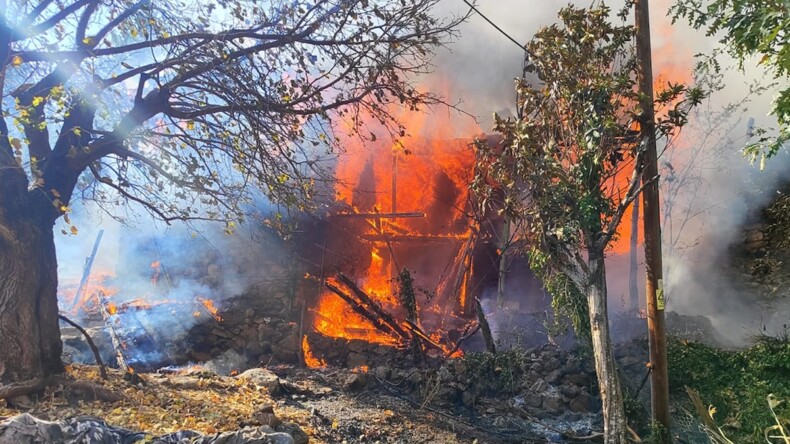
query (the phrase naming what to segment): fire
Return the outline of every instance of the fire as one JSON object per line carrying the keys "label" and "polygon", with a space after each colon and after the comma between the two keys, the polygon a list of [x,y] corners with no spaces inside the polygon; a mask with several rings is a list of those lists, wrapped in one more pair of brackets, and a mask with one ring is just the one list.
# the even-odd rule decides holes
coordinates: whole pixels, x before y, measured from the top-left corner
{"label": "fire", "polygon": [[75,300],[79,286],[79,282],[67,283],[62,284],[60,290],[63,307],[72,313],[76,313],[83,309],[88,310],[96,305],[95,295],[100,291],[107,296],[112,296],[118,294],[118,289],[111,285],[115,275],[107,271],[99,270],[92,273],[80,291],[79,299]]}
{"label": "fire", "polygon": [[[383,131],[366,143],[355,137],[347,137],[346,154],[337,160],[335,192],[336,201],[347,205],[347,210],[341,211],[339,219],[348,220],[348,227],[358,236],[360,248],[367,248],[369,253],[358,257],[358,265],[350,274],[359,287],[387,312],[405,318],[396,278],[404,268],[414,269],[413,261],[417,260],[420,268],[432,270],[419,274],[419,278],[435,280],[429,284],[436,293],[452,293],[451,301],[443,300],[441,308],[436,301],[418,309],[430,313],[434,319],[449,315],[459,307],[465,307],[468,301],[468,271],[471,266],[471,257],[462,252],[472,234],[465,212],[469,198],[469,185],[474,173],[474,154],[471,143],[480,130],[475,124],[467,128],[468,138],[452,139],[449,116],[431,116],[421,113],[393,110],[408,132],[398,140],[387,140]],[[402,345],[399,339],[381,331],[340,297],[325,289],[312,312],[314,330],[328,337],[358,340],[390,346]],[[446,254],[433,269],[421,263],[428,255],[416,252],[421,246],[431,250],[430,255]],[[445,265],[455,257],[466,271],[456,275]],[[302,348],[310,348],[305,337]],[[415,133],[424,137],[409,136]]]}
{"label": "fire", "polygon": [[200,296],[195,296],[195,300],[202,304],[202,305],[214,318],[218,322],[222,322],[223,318],[219,315],[219,311],[214,304],[212,300],[204,298]]}
{"label": "fire", "polygon": [[314,356],[308,342],[306,334],[304,335],[302,341],[302,347],[304,359],[306,365],[311,368],[325,368],[327,365],[323,359],[319,359]]}
{"label": "fire", "polygon": [[152,271],[151,278],[151,284],[156,286],[158,283],[159,277],[161,273],[161,262],[159,261],[155,261],[151,263],[150,267]]}

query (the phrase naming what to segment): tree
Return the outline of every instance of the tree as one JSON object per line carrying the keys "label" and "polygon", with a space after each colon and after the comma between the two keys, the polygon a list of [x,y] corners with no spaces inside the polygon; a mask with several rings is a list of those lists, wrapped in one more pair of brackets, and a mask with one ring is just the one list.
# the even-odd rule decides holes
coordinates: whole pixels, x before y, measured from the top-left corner
{"label": "tree", "polygon": [[[479,142],[478,173],[474,188],[488,204],[498,206],[512,221],[519,221],[519,235],[528,243],[531,266],[537,269],[554,298],[575,299],[578,295],[586,300],[589,330],[603,409],[605,439],[607,443],[625,443],[627,432],[622,392],[612,351],[608,324],[605,255],[627,208],[638,196],[644,185],[640,185],[645,148],[639,139],[640,96],[636,83],[636,59],[633,27],[611,25],[609,8],[601,6],[590,9],[580,9],[570,6],[559,11],[560,24],[541,29],[527,46],[528,56],[527,66],[537,77],[533,83],[525,79],[517,80],[518,118],[503,119],[495,115],[495,129],[504,138],[501,146],[491,147]],[[684,124],[688,107],[702,100],[700,91],[681,85],[669,85],[656,97],[655,106],[664,110],[657,123],[659,134],[670,137]],[[504,195],[499,203],[490,200],[497,195]],[[625,20],[626,9],[619,16]]]}
{"label": "tree", "polygon": [[[679,0],[669,9],[674,21],[685,19],[696,29],[705,28],[708,35],[721,35],[720,43],[721,47],[699,65],[701,69],[717,72],[722,68],[717,58],[722,52],[726,52],[738,61],[741,70],[749,57],[760,56],[758,64],[764,66],[773,73],[775,79],[790,80],[790,4],[783,0]],[[744,151],[753,160],[762,155],[763,160],[776,154],[790,139],[790,87],[785,85],[775,97],[771,114],[777,117],[779,125],[778,134],[773,134],[766,129],[760,128],[754,130],[758,140],[748,145]]]}
{"label": "tree", "polygon": [[430,14],[439,0],[318,0],[313,2],[237,0],[195,1],[165,0],[0,0],[0,92],[0,334],[0,383],[62,372],[56,289],[57,281],[53,225],[61,216],[68,221],[69,204],[77,194],[96,199],[108,209],[131,201],[166,222],[198,218],[225,221],[231,229],[256,184],[272,202],[295,206],[310,198],[323,174],[320,159],[340,147],[340,139],[332,130],[340,125],[345,131],[373,138],[362,131],[367,117],[398,131],[387,107],[398,106],[415,109],[438,98],[415,89],[408,79],[429,69],[432,49],[449,41],[460,18],[437,19]]}

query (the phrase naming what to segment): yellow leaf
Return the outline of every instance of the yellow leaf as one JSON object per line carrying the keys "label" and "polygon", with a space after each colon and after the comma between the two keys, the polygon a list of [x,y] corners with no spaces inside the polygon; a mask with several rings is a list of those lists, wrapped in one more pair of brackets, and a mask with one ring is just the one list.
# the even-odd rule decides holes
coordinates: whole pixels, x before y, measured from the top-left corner
{"label": "yellow leaf", "polygon": [[39,106],[44,100],[44,98],[39,96],[35,96],[32,101],[32,105],[35,107]]}
{"label": "yellow leaf", "polygon": [[91,45],[93,41],[93,38],[91,37],[87,37],[82,40],[83,44],[87,45]]}
{"label": "yellow leaf", "polygon": [[12,66],[18,66],[22,64],[23,62],[23,60],[21,56],[15,55],[12,59]]}
{"label": "yellow leaf", "polygon": [[78,234],[78,228],[72,225],[70,228],[70,230],[71,234],[76,235]]}
{"label": "yellow leaf", "polygon": [[196,129],[195,128],[195,123],[192,121],[188,121],[187,124],[187,129],[192,130]]}
{"label": "yellow leaf", "polygon": [[78,137],[81,135],[81,131],[80,128],[76,127],[73,129],[73,133]]}
{"label": "yellow leaf", "polygon": [[131,28],[130,31],[130,35],[131,33],[132,37],[137,37],[138,33],[138,32],[136,28]]}

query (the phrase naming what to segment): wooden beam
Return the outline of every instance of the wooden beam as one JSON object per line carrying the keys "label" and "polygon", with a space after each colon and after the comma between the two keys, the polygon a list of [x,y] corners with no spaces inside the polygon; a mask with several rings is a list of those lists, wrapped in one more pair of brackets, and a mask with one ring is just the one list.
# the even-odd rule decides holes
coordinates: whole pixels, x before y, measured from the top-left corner
{"label": "wooden beam", "polygon": [[377,213],[339,213],[331,215],[334,217],[357,218],[370,219],[388,219],[411,218],[425,218],[425,213],[421,212],[404,212],[382,213]]}

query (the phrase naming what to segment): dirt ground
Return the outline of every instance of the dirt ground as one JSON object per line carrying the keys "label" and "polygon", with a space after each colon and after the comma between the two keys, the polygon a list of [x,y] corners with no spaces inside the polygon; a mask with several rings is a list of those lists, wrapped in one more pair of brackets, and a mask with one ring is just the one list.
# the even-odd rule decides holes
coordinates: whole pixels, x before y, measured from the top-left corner
{"label": "dirt ground", "polygon": [[96,366],[73,365],[69,369],[69,376],[82,381],[90,381],[123,396],[121,401],[109,402],[84,400],[86,393],[76,394],[59,387],[50,387],[41,397],[16,399],[17,407],[0,406],[0,419],[27,412],[43,419],[54,420],[84,415],[102,418],[112,425],[159,435],[188,428],[206,434],[236,430],[244,426],[261,424],[260,410],[271,406],[278,421],[295,423],[308,435],[311,443],[411,443],[415,444],[526,443],[562,442],[561,431],[535,418],[526,418],[504,400],[500,402],[484,401],[472,411],[439,408],[420,404],[411,395],[400,390],[396,381],[383,380],[372,374],[343,370],[319,370],[284,367],[273,369],[278,377],[265,383],[245,377],[220,376],[198,368],[182,369],[172,374],[145,374],[143,383],[131,384],[120,371],[110,370],[109,380],[101,380]]}

